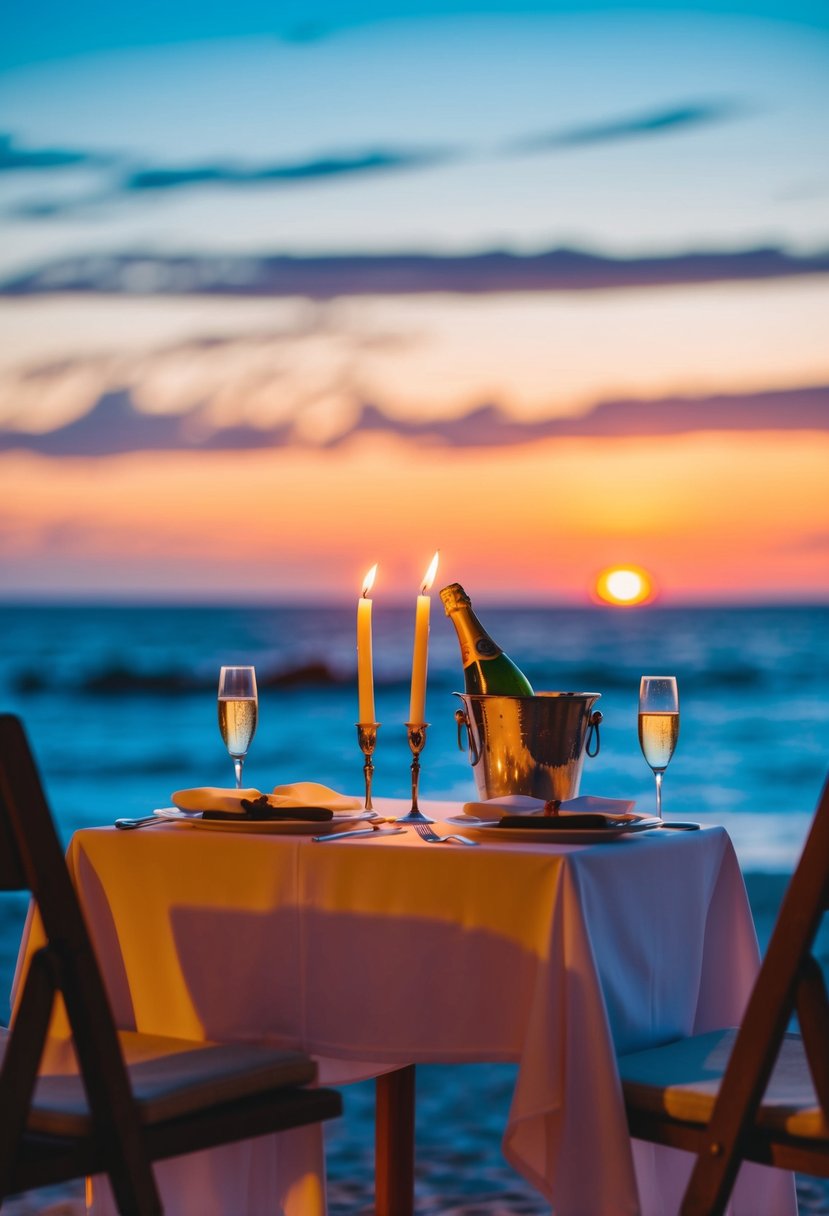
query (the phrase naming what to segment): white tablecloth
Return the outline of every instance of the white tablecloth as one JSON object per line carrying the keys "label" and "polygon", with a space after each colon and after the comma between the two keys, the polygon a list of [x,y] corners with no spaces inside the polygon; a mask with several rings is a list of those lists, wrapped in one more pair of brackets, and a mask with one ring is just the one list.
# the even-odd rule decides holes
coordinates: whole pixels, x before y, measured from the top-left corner
{"label": "white tablecloth", "polygon": [[[371,1076],[391,1067],[420,1062],[516,1061],[519,1071],[502,1145],[508,1160],[552,1202],[558,1216],[666,1216],[676,1208],[690,1162],[686,1155],[642,1145],[630,1148],[614,1055],[739,1020],[759,962],[755,934],[737,859],[724,829],[649,833],[591,847],[488,839],[478,848],[427,845],[414,834],[318,845],[307,836],[234,834],[175,825],[128,833],[96,828],[74,835],[68,857],[99,951],[119,1025],[174,1035],[231,1039],[262,1036],[319,1056],[322,1081],[342,1082]],[[746,1166],[735,1193],[734,1216],[785,1216],[796,1211],[790,1175]],[[273,1143],[246,1148],[249,1169],[268,1174]],[[287,1186],[312,1185],[313,1162],[305,1133],[305,1164]],[[282,1187],[281,1207],[250,1206],[248,1212],[291,1212]],[[307,1196],[293,1210],[311,1216],[318,1210]],[[442,818],[459,807],[432,803],[431,813]]]}

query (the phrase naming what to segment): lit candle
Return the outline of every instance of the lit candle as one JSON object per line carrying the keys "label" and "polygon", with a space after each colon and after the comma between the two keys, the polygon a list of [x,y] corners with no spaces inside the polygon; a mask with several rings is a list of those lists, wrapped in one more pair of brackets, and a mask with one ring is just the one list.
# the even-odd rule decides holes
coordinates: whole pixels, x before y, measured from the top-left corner
{"label": "lit candle", "polygon": [[428,657],[428,643],[430,623],[430,598],[428,594],[436,574],[439,555],[439,550],[434,556],[424,578],[421,591],[417,598],[414,640],[409,718],[410,723],[419,724],[425,722],[425,709]]}
{"label": "lit candle", "polygon": [[357,608],[357,639],[359,722],[363,724],[373,723],[375,719],[372,644],[372,600],[367,596],[374,583],[377,570],[377,563],[366,574]]}

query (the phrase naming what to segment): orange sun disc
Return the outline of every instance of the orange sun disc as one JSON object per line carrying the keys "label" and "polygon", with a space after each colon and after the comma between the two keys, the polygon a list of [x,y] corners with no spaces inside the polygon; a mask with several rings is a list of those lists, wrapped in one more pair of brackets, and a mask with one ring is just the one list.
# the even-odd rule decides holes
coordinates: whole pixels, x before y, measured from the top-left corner
{"label": "orange sun disc", "polygon": [[601,602],[616,606],[631,606],[644,603],[653,597],[653,582],[650,576],[640,568],[631,566],[607,568],[598,576],[595,586],[595,595]]}

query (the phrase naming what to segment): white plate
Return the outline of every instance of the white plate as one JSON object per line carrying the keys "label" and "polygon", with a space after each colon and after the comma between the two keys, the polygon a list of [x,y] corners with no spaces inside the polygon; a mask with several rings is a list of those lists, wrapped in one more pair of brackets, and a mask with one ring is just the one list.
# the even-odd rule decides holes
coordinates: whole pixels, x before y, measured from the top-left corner
{"label": "white plate", "polygon": [[651,830],[659,826],[658,821],[650,817],[628,823],[615,828],[572,829],[562,828],[503,828],[497,823],[491,821],[479,820],[467,815],[448,817],[445,822],[464,829],[484,833],[494,839],[539,841],[543,840],[547,843],[568,843],[593,844],[611,841],[630,834]]}
{"label": "white plate", "polygon": [[244,819],[240,817],[238,821],[221,819],[203,819],[200,812],[184,812],[172,807],[153,810],[154,815],[200,829],[258,834],[321,834],[347,828],[371,817],[374,812],[366,810],[349,814],[336,813],[331,820],[319,821],[281,819],[277,820],[262,820]]}

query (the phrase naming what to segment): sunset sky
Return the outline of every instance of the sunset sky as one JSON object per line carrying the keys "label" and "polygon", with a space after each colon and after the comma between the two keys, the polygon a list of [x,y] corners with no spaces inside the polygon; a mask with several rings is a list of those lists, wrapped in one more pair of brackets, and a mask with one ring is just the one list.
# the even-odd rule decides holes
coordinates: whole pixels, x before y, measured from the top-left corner
{"label": "sunset sky", "polygon": [[376,597],[408,599],[436,547],[441,548],[441,581],[461,581],[480,598],[583,603],[604,567],[633,563],[652,574],[661,603],[826,601],[829,579],[829,9],[806,0],[697,6],[694,13],[652,3],[633,11],[615,3],[506,6],[414,3],[394,11],[374,3],[201,6],[180,2],[121,15],[113,5],[12,4],[0,64],[0,597],[296,600],[355,596],[368,566],[380,562]]}

